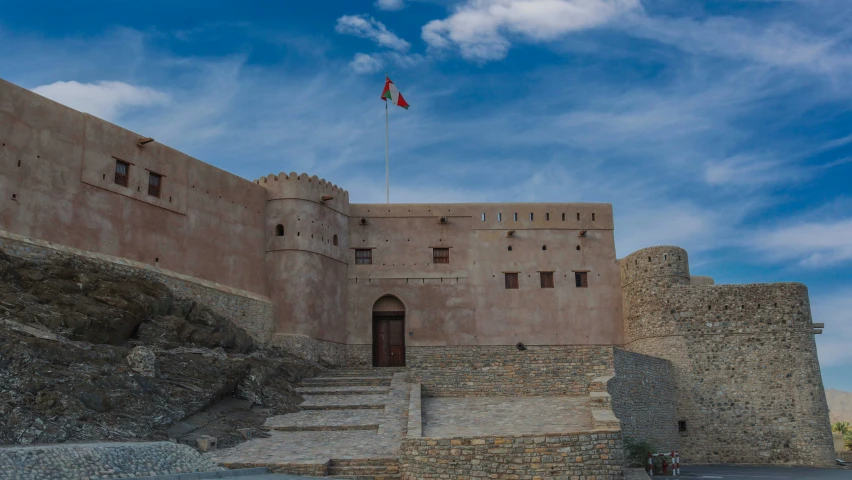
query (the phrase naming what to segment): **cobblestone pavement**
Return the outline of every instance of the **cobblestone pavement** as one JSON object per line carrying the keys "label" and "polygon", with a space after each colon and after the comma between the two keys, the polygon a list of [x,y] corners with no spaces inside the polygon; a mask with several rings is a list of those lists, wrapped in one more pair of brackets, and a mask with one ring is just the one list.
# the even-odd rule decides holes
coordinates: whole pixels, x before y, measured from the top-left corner
{"label": "cobblestone pavement", "polygon": [[488,435],[515,435],[545,433],[558,433],[593,429],[593,424],[588,396],[572,396],[570,397],[478,397],[474,398],[454,397],[436,397],[422,399],[423,423],[423,437],[481,436]]}
{"label": "cobblestone pavement", "polygon": [[765,466],[755,466],[699,465],[691,466],[687,465],[681,468],[681,478],[695,478],[727,480],[814,480],[849,480],[852,476],[852,472],[846,469],[830,468],[787,467]]}
{"label": "cobblestone pavement", "polygon": [[[302,406],[310,410],[267,418],[266,427],[271,429],[269,438],[257,438],[230,448],[212,452],[210,457],[220,465],[262,466],[323,464],[330,460],[397,459],[400,445],[407,423],[406,415],[409,398],[408,372],[384,372],[376,370],[370,373],[370,379],[384,379],[391,385],[377,386],[363,386],[364,376],[351,376],[353,385],[346,385],[346,377],[339,376],[329,377],[340,385],[316,386],[306,384],[323,383],[324,377],[304,383],[296,389],[302,393],[305,400]],[[362,408],[369,406],[380,408]]]}

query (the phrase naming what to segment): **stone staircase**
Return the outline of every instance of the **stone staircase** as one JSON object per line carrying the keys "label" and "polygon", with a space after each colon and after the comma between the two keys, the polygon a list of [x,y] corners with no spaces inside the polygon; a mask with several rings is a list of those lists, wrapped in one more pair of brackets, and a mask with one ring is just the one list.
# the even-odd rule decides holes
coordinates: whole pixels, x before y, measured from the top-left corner
{"label": "stone staircase", "polygon": [[590,383],[590,391],[589,395],[590,401],[590,406],[592,410],[593,426],[596,429],[620,429],[620,422],[611,409],[611,397],[607,390],[607,384],[613,376],[601,376],[593,379]]}
{"label": "stone staircase", "polygon": [[409,392],[408,369],[354,369],[350,370],[330,370],[317,377],[304,380],[295,387],[304,399],[299,412],[269,417],[264,426],[270,433],[270,438],[257,439],[215,453],[214,458],[222,466],[251,466],[268,467],[270,472],[368,480],[390,480],[399,478],[399,445],[405,433]]}

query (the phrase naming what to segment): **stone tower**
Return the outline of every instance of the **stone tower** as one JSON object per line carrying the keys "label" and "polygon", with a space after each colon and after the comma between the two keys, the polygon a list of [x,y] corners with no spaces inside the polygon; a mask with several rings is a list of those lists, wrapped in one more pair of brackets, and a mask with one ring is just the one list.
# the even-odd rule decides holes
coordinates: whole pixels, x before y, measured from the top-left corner
{"label": "stone tower", "polygon": [[691,280],[686,251],[677,247],[661,246],[639,250],[620,261],[624,308],[626,349],[670,360],[673,364],[677,389],[676,404],[681,447],[685,463],[772,463],[828,466],[833,464],[833,451],[827,407],[818,362],[807,288],[797,283],[734,285],[714,285]]}
{"label": "stone tower", "polygon": [[288,174],[270,175],[255,182],[267,189],[265,264],[268,294],[274,306],[275,317],[274,342],[304,353],[312,359],[338,362],[343,349],[334,347],[346,343],[347,293],[347,254],[349,243],[349,201],[348,192],[318,177],[294,173]]}

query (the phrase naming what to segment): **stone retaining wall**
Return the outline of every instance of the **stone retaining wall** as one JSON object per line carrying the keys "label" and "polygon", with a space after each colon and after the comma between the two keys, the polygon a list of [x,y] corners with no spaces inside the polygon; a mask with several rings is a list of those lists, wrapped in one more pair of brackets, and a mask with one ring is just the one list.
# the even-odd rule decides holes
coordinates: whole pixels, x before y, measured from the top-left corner
{"label": "stone retaining wall", "polygon": [[468,478],[512,479],[523,478],[580,478],[602,480],[622,479],[621,437],[619,432],[580,432],[560,435],[528,435],[512,437],[500,436],[444,438],[405,438],[401,448],[401,479],[406,480]]}
{"label": "stone retaining wall", "polygon": [[614,349],[615,376],[607,383],[607,390],[611,397],[612,410],[620,421],[623,436],[626,441],[630,439],[649,442],[656,451],[675,451],[680,449],[675,400],[677,387],[674,381],[671,361],[665,360],[620,349]]}
{"label": "stone retaining wall", "polygon": [[188,446],[169,442],[142,442],[132,443],[65,444],[34,447],[0,447],[0,477],[24,480],[61,480],[91,478],[110,479],[223,470],[212,461]]}
{"label": "stone retaining wall", "polygon": [[529,346],[522,351],[513,346],[448,346],[444,347],[406,347],[406,363],[411,369],[416,381],[422,384],[423,396],[512,396],[517,395],[536,396],[587,395],[592,378],[611,374],[613,370],[613,348],[604,346]]}
{"label": "stone retaining wall", "polygon": [[243,328],[254,340],[264,344],[269,340],[274,326],[272,305],[267,298],[253,293],[151,266],[143,263],[102,254],[95,253],[31,238],[0,230],[0,249],[12,256],[24,258],[38,263],[43,261],[56,262],[67,261],[93,263],[102,269],[118,275],[131,276],[164,283],[176,297],[199,302]]}

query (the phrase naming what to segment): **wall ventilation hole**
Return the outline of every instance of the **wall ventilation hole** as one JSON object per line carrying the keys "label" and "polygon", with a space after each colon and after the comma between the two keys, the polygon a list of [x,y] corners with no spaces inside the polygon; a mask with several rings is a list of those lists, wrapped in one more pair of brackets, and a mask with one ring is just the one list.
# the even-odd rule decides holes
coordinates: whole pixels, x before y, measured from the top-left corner
{"label": "wall ventilation hole", "polygon": [[169,200],[170,204],[172,202],[172,198],[170,195]]}
{"label": "wall ventilation hole", "polygon": [[708,311],[711,310],[711,306],[709,304],[708,307]]}
{"label": "wall ventilation hole", "polygon": [[778,308],[777,307],[777,303],[774,303],[774,307]]}
{"label": "wall ventilation hole", "polygon": [[483,213],[481,215],[481,221],[484,222],[486,221],[486,215],[487,214]]}
{"label": "wall ventilation hole", "polygon": [[686,432],[687,430],[687,428],[686,421],[678,421],[678,431],[681,432]]}
{"label": "wall ventilation hole", "polygon": [[592,221],[595,221],[595,213],[592,213]]}
{"label": "wall ventilation hole", "polygon": [[652,259],[649,255],[648,260],[650,263],[652,260]]}
{"label": "wall ventilation hole", "polygon": [[13,200],[17,199],[16,198],[16,194],[13,194],[12,197]]}
{"label": "wall ventilation hole", "polygon": [[547,250],[547,246],[545,245],[543,245],[542,248],[543,251],[546,251]]}
{"label": "wall ventilation hole", "polygon": [[566,217],[566,214],[564,213],[562,213],[562,221],[565,221]]}
{"label": "wall ventilation hole", "polygon": [[549,221],[550,215],[549,217],[549,213],[546,213],[545,217],[546,221]]}
{"label": "wall ventilation hole", "polygon": [[159,258],[157,256],[155,259],[155,263],[158,263],[159,262]]}
{"label": "wall ventilation hole", "polygon": [[578,222],[580,219],[580,214],[579,211],[576,215]]}
{"label": "wall ventilation hole", "polygon": [[297,237],[300,236],[300,232],[297,232]]}
{"label": "wall ventilation hole", "polygon": [[141,191],[141,187],[137,187],[137,191]]}
{"label": "wall ventilation hole", "polygon": [[284,228],[282,224],[278,224],[276,227],[276,236],[283,236],[284,234]]}
{"label": "wall ventilation hole", "polygon": [[[576,250],[580,251],[581,250],[581,246],[579,245],[577,245],[576,248]],[[628,266],[629,268],[629,265]]]}
{"label": "wall ventilation hole", "polygon": [[37,155],[37,158],[40,158],[40,155]]}
{"label": "wall ventilation hole", "polygon": [[664,260],[667,260],[667,254],[664,254]]}
{"label": "wall ventilation hole", "polygon": [[535,220],[534,219],[534,214],[531,212],[529,215],[530,222],[531,221]]}
{"label": "wall ventilation hole", "polygon": [[728,306],[726,304],[724,307],[724,310],[728,310]]}
{"label": "wall ventilation hole", "polygon": [[512,246],[508,246],[508,251],[512,251]]}
{"label": "wall ventilation hole", "polygon": [[[17,165],[19,168],[21,165],[21,160],[18,160]],[[104,177],[105,179],[105,175],[104,173]]]}

